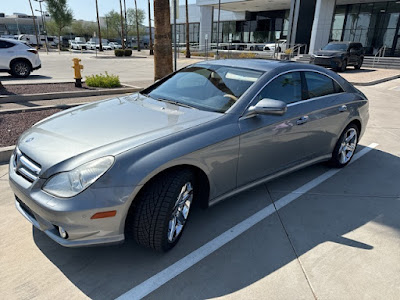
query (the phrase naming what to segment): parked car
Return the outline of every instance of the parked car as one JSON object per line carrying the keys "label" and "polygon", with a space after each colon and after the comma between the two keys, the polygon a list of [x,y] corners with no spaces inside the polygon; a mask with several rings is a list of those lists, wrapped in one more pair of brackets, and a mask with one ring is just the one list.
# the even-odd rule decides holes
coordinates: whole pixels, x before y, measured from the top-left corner
{"label": "parked car", "polygon": [[110,46],[112,50],[116,49],[122,49],[122,45],[119,44],[115,42],[111,42],[107,45]]}
{"label": "parked car", "polygon": [[10,73],[13,77],[28,77],[32,71],[36,70],[41,68],[41,61],[37,50],[26,44],[17,40],[13,39],[6,39],[0,38],[0,72],[6,72]]}
{"label": "parked car", "polygon": [[86,42],[78,41],[71,41],[71,49],[74,50],[86,50],[87,48],[87,44]]}
{"label": "parked car", "polygon": [[362,44],[357,42],[329,42],[325,47],[311,55],[310,59],[310,63],[317,65],[334,68],[332,69],[343,72],[346,70],[347,66],[354,66],[355,69],[360,69],[363,63],[364,57],[364,50]]}
{"label": "parked car", "polygon": [[94,42],[88,41],[86,44],[86,48],[89,50],[96,50],[96,43]]}
{"label": "parked car", "polygon": [[[112,50],[113,48],[107,44],[103,44],[102,46],[103,50]],[[99,49],[99,43],[97,46],[97,49]]]}
{"label": "parked car", "polygon": [[206,207],[256,185],[318,162],[329,160],[334,167],[345,167],[351,160],[368,121],[368,100],[362,93],[333,71],[308,64],[267,60],[217,60],[196,63],[171,74],[138,93],[88,104],[60,112],[39,122],[20,136],[10,162],[9,181],[16,198],[16,207],[31,223],[63,246],[73,247],[120,242],[129,234],[141,245],[165,252],[174,247],[181,237],[194,203]]}
{"label": "parked car", "polygon": [[265,51],[272,52],[272,53],[276,52],[280,53],[285,51],[287,48],[287,40],[279,40],[275,43],[268,43],[264,45],[263,51]]}

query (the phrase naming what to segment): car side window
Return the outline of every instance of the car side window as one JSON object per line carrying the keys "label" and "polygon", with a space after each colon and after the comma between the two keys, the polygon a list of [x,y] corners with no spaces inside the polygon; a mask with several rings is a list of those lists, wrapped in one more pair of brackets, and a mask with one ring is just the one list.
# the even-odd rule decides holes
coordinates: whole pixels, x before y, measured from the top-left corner
{"label": "car side window", "polygon": [[261,100],[266,98],[270,99],[279,100],[283,101],[288,104],[300,101],[302,100],[302,89],[300,72],[292,72],[281,75],[270,82],[259,94],[258,99]]}
{"label": "car side window", "polygon": [[13,47],[15,44],[5,41],[0,41],[0,49],[4,49]]}
{"label": "car side window", "polygon": [[308,93],[308,98],[320,97],[336,93],[343,92],[342,88],[332,79],[322,74],[314,72],[304,72],[305,79],[307,87]]}

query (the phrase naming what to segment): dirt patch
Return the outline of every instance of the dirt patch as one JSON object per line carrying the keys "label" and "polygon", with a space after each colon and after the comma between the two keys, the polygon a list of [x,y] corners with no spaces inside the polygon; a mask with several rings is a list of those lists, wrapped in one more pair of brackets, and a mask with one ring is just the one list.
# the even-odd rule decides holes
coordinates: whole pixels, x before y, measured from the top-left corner
{"label": "dirt patch", "polygon": [[63,92],[74,91],[97,90],[93,87],[89,87],[83,83],[81,88],[77,88],[74,83],[44,83],[42,84],[27,84],[5,85],[2,87],[0,87],[0,95],[18,95],[29,94],[46,93]]}
{"label": "dirt patch", "polygon": [[0,114],[0,147],[3,147],[15,145],[19,137],[24,131],[28,129],[37,122],[57,112],[61,111],[61,109],[49,109],[51,110],[46,110],[30,112]]}

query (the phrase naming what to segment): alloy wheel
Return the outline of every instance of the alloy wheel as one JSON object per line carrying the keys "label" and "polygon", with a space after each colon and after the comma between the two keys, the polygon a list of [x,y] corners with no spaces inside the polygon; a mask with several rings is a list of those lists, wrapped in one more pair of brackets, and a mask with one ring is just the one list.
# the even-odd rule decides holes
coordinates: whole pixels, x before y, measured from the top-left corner
{"label": "alloy wheel", "polygon": [[339,160],[341,164],[345,164],[348,163],[354,154],[357,144],[358,139],[358,135],[356,129],[354,128],[349,128],[347,132],[345,133],[344,138],[339,149]]}

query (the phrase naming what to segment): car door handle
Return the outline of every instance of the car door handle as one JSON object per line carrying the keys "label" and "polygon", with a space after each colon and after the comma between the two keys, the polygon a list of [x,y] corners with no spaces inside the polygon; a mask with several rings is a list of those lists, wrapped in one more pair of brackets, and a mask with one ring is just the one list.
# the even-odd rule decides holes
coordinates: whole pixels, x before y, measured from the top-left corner
{"label": "car door handle", "polygon": [[339,112],[343,112],[347,111],[347,106],[345,105],[343,105],[339,108]]}
{"label": "car door handle", "polygon": [[298,119],[296,123],[298,124],[296,125],[301,125],[307,122],[309,118],[308,116],[304,116],[302,117],[299,119]]}

